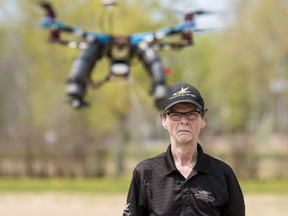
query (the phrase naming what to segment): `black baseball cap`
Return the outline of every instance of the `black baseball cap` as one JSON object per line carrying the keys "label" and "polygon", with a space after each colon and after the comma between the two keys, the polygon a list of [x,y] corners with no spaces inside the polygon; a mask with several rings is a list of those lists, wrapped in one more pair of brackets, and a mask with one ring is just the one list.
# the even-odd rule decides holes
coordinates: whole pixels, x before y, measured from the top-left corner
{"label": "black baseball cap", "polygon": [[180,103],[185,103],[183,102],[195,104],[194,105],[202,112],[204,111],[204,101],[198,89],[191,85],[187,83],[183,82],[178,82],[174,84],[168,89],[168,94],[165,102],[163,106],[163,111],[165,112],[166,111],[174,105]]}

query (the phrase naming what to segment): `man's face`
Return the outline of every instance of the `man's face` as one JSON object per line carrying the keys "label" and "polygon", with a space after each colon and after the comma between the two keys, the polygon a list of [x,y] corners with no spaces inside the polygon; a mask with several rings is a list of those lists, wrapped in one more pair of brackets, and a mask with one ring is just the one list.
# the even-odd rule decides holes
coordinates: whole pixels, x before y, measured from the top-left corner
{"label": "man's face", "polygon": [[[162,117],[162,123],[163,127],[167,129],[170,135],[171,141],[177,144],[183,144],[196,143],[199,135],[206,122],[205,117],[200,114],[197,110],[196,106],[190,103],[180,103],[171,107]],[[180,114],[183,113],[188,113],[189,114]]]}

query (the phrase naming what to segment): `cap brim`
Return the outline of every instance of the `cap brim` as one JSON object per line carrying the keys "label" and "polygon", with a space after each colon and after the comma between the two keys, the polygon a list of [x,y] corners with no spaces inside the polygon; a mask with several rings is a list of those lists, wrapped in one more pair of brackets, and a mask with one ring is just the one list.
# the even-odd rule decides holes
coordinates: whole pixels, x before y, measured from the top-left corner
{"label": "cap brim", "polygon": [[201,105],[193,100],[189,99],[181,99],[183,100],[178,100],[173,102],[166,106],[163,110],[164,112],[166,111],[173,106],[179,103],[189,103],[194,104],[201,112],[203,109],[202,105]]}

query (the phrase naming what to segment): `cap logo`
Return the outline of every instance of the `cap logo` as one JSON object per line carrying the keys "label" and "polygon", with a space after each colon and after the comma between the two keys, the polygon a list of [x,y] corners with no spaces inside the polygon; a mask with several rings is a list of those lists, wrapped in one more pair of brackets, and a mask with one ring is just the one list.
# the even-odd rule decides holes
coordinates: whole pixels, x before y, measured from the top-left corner
{"label": "cap logo", "polygon": [[185,88],[182,87],[181,90],[173,94],[173,96],[177,96],[177,95],[189,93],[188,88],[189,90],[189,87]]}
{"label": "cap logo", "polygon": [[177,91],[179,92],[174,93],[172,97],[169,98],[169,100],[173,99],[177,97],[183,96],[187,96],[196,97],[196,95],[192,94],[190,94],[189,87],[185,88],[182,87],[181,90]]}

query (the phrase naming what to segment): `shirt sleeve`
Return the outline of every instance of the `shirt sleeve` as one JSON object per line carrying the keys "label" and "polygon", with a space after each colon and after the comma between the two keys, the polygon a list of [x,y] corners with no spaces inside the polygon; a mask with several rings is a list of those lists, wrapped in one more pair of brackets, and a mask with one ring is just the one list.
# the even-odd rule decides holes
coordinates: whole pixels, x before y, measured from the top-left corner
{"label": "shirt sleeve", "polygon": [[130,185],[130,186],[127,197],[126,205],[124,209],[123,216],[141,216],[148,215],[147,201],[145,193],[145,183],[143,177],[142,179],[140,173],[136,168],[133,173],[132,179]]}
{"label": "shirt sleeve", "polygon": [[237,179],[234,173],[231,168],[230,173],[227,177],[226,175],[227,186],[229,191],[229,202],[228,202],[224,212],[223,216],[245,216],[245,206],[243,194],[241,188]]}

